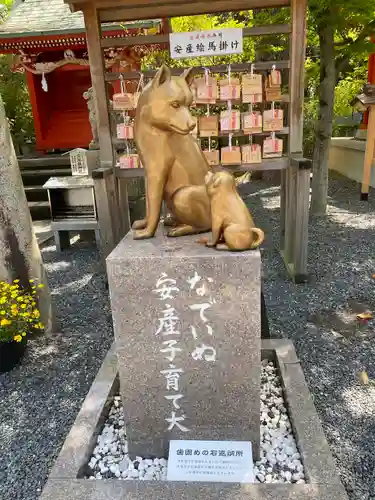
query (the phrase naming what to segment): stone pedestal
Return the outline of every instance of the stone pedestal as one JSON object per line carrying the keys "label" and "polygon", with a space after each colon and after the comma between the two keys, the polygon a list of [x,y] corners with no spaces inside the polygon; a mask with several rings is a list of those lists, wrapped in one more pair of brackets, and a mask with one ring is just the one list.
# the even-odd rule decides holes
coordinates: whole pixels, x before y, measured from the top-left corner
{"label": "stone pedestal", "polygon": [[107,258],[107,264],[121,391],[124,407],[130,455],[153,456],[167,456],[169,439],[242,440],[251,440],[256,456],[259,449],[260,429],[260,300],[261,259],[259,251],[236,253],[217,251],[198,244],[196,236],[172,239],[165,236],[161,227],[154,239],[135,242],[130,232]]}

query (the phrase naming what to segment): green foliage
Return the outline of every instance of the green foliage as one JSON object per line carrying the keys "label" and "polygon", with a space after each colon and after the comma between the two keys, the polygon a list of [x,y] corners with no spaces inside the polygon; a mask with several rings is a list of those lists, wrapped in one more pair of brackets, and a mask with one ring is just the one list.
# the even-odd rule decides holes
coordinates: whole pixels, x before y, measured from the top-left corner
{"label": "green foliage", "polygon": [[6,112],[16,149],[26,142],[32,141],[34,137],[34,131],[33,120],[29,96],[24,74],[11,72],[11,62],[12,60],[10,55],[0,55],[0,93],[2,96]]}
{"label": "green foliage", "polygon": [[[34,129],[32,113],[26,81],[25,75],[11,72],[12,60],[12,55],[8,55],[0,54],[0,94],[3,100],[11,132],[16,150],[19,152],[19,149],[24,143],[34,141]],[[13,0],[5,0],[2,4],[4,7],[0,14],[0,23],[5,21],[9,13]]]}

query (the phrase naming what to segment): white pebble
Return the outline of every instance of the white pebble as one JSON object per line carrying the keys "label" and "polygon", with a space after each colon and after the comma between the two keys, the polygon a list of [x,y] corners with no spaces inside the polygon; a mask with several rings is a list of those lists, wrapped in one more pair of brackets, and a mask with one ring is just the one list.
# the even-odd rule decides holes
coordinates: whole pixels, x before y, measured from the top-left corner
{"label": "white pebble", "polygon": [[290,471],[285,471],[284,473],[284,477],[287,482],[291,482],[292,478],[292,475]]}
{"label": "white pebble", "polygon": [[[281,384],[276,367],[270,362],[262,361],[260,397],[261,402],[260,421],[260,432],[261,438],[260,459],[254,468],[254,474],[258,483],[289,483],[300,484],[305,483],[304,470],[294,437],[283,395]],[[110,477],[125,480],[166,480],[168,461],[164,458],[145,459],[138,456],[134,462],[128,458],[128,444],[126,438],[126,429],[121,397],[115,396],[108,416],[88,464],[92,472],[89,479],[101,479]],[[134,465],[135,461],[137,462],[137,470]]]}

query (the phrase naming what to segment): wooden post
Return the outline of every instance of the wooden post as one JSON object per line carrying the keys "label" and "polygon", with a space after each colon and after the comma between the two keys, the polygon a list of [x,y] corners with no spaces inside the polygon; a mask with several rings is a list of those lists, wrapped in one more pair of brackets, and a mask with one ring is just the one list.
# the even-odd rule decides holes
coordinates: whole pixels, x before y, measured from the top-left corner
{"label": "wooden post", "polygon": [[289,154],[291,163],[284,175],[281,185],[281,207],[282,213],[281,218],[282,222],[281,233],[281,249],[285,265],[295,281],[297,266],[302,275],[307,274],[307,253],[309,196],[303,198],[298,191],[303,184],[305,193],[305,175],[292,160],[292,156],[302,158],[303,146],[303,115],[304,93],[304,71],[306,44],[306,22],[307,0],[292,0],[291,5],[292,31],[290,38],[290,64],[289,87],[290,100],[289,111]]}
{"label": "wooden post", "polygon": [[293,278],[296,283],[303,283],[307,281],[308,276],[307,272],[308,256],[308,232],[309,210],[310,176],[312,161],[301,158],[296,159],[292,158],[291,161],[292,167],[295,171],[296,178],[294,203],[295,211],[294,239],[293,258]]}
{"label": "wooden post", "polygon": [[368,122],[367,129],[367,136],[366,149],[365,153],[363,175],[361,191],[361,200],[368,201],[369,188],[371,177],[372,164],[374,163],[375,159],[375,105],[371,105],[369,108]]}
{"label": "wooden post", "polygon": [[86,30],[87,43],[90,66],[91,77],[95,100],[100,150],[100,155],[101,167],[113,167],[113,152],[108,104],[108,98],[105,77],[105,68],[104,59],[101,46],[101,27],[97,11],[93,3],[86,3],[83,10]]}
{"label": "wooden post", "polygon": [[100,251],[103,262],[105,259],[113,249],[116,242],[116,238],[119,234],[119,229],[115,227],[115,222],[113,201],[114,197],[114,186],[113,188],[114,178],[113,169],[109,167],[105,168],[99,168],[93,171],[92,175],[94,182],[95,199],[98,217],[100,234]]}

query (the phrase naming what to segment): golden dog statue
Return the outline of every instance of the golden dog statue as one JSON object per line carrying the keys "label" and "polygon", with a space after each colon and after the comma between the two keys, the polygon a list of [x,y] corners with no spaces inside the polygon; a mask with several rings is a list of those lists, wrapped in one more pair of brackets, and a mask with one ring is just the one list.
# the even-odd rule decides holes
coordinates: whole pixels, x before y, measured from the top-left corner
{"label": "golden dog statue", "polygon": [[152,238],[156,231],[160,218],[162,203],[164,201],[175,222],[175,226],[168,232],[168,236],[178,236],[208,232],[211,228],[210,205],[205,183],[205,176],[211,170],[197,142],[190,133],[194,129],[196,122],[189,110],[193,97],[190,87],[193,79],[191,68],[178,77],[172,77],[169,69],[164,64],[150,83],[146,86],[139,99],[135,118],[134,135],[138,153],[145,170],[146,190],[146,219],[135,222],[132,226],[135,230],[134,239]]}
{"label": "golden dog statue", "polygon": [[211,207],[212,231],[212,238],[210,242],[207,238],[201,238],[200,242],[205,244],[210,247],[214,247],[218,250],[243,251],[257,248],[264,241],[264,232],[260,229],[255,227],[253,220],[249,211],[239,194],[236,188],[235,178],[228,172],[224,171],[220,171],[215,173],[210,172],[206,174],[205,180]]}

